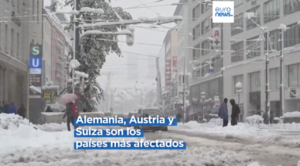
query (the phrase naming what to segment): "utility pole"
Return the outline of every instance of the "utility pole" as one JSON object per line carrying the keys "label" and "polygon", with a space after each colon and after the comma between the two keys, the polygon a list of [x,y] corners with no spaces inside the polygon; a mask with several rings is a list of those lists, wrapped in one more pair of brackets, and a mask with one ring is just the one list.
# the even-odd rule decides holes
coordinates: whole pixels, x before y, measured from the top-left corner
{"label": "utility pole", "polygon": [[[269,36],[269,32],[267,29],[267,40],[266,38],[267,46],[266,54],[265,67],[265,81],[266,79],[265,84],[266,84],[265,87],[265,92],[266,98],[265,105],[265,109],[269,119],[270,115],[270,112],[269,107],[270,109],[269,100],[269,51],[270,43]],[[268,125],[269,123],[271,121],[268,121]]]}
{"label": "utility pole", "polygon": [[187,83],[186,76],[186,57],[184,54],[184,63],[183,68],[184,66],[184,70],[183,75],[184,73],[182,80],[183,78],[183,107],[184,117],[183,122],[185,122],[186,118],[186,113],[185,104],[185,100],[186,86],[186,81]]}
{"label": "utility pole", "polygon": [[156,100],[157,106],[160,106],[161,96],[161,79],[159,67],[159,57],[157,57],[156,60],[157,76],[157,81],[156,79],[157,83],[157,102]]}
{"label": "utility pole", "polygon": [[109,96],[108,98],[109,94],[110,90],[111,92],[110,88],[111,80],[111,73],[110,71],[107,75],[107,79],[106,92],[106,100],[107,98],[106,102],[105,106],[106,104],[106,111],[109,112],[108,105],[109,107]]}
{"label": "utility pole", "polygon": [[280,64],[280,85],[281,83],[280,88],[280,101],[281,113],[283,116],[284,112],[284,108],[285,110],[284,103],[284,83],[283,78],[284,78],[283,74],[284,76],[283,68],[284,52],[284,33],[285,31],[282,27],[281,34],[282,34],[281,37],[281,49]]}
{"label": "utility pole", "polygon": [[[77,18],[79,18],[79,15],[73,16],[73,20],[74,32],[74,36],[73,40],[74,38],[73,53],[73,60],[78,59],[79,57],[80,50],[79,39],[80,38],[79,33],[79,29],[77,28],[79,24],[77,21]],[[72,69],[72,92],[74,95],[75,91],[75,69]],[[80,10],[79,3],[80,0],[74,0],[74,10],[75,10],[79,11]]]}

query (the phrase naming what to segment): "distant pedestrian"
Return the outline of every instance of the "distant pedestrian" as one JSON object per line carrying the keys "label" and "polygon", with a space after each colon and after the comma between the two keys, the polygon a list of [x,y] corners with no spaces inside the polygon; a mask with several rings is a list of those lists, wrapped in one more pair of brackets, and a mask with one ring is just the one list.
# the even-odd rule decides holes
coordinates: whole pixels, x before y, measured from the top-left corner
{"label": "distant pedestrian", "polygon": [[274,119],[274,111],[270,111],[270,124],[273,124],[274,122],[273,123]]}
{"label": "distant pedestrian", "polygon": [[70,125],[72,122],[72,124],[75,130],[77,127],[78,126],[74,126],[74,119],[78,118],[79,114],[80,113],[76,110],[76,106],[75,103],[71,102],[70,101],[67,105],[66,103],[66,111],[63,117],[63,120],[67,115],[67,127],[68,131],[71,131]]}
{"label": "distant pedestrian", "polygon": [[229,99],[225,98],[223,103],[221,105],[219,109],[219,113],[218,114],[221,119],[223,119],[223,127],[226,127],[228,124],[228,109],[227,104],[228,100]]}
{"label": "distant pedestrian", "polygon": [[4,102],[2,103],[0,103],[0,113],[4,113]]}
{"label": "distant pedestrian", "polygon": [[182,115],[179,111],[176,116],[177,121],[180,122],[181,122],[182,116]]}
{"label": "distant pedestrian", "polygon": [[9,104],[7,104],[4,100],[2,105],[3,107],[3,112],[5,113],[9,113]]}
{"label": "distant pedestrian", "polygon": [[231,125],[233,126],[237,125],[238,118],[240,113],[240,109],[238,105],[236,104],[234,99],[231,99],[230,102],[232,106],[231,121]]}
{"label": "distant pedestrian", "polygon": [[20,109],[19,107],[17,114],[18,112],[18,115],[24,118],[26,118],[26,109],[24,105],[25,104],[21,104]]}
{"label": "distant pedestrian", "polygon": [[16,106],[15,106],[13,102],[8,106],[8,113],[11,114],[16,114],[17,112]]}

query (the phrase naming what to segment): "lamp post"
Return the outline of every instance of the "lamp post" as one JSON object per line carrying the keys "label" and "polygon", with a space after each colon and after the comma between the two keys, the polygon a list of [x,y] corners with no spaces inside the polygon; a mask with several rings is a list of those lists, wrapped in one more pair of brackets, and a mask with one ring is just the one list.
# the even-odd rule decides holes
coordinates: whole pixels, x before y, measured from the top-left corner
{"label": "lamp post", "polygon": [[204,100],[206,97],[206,92],[201,92],[201,98],[203,102],[202,108],[202,112],[203,122],[205,118],[204,117]]}
{"label": "lamp post", "polygon": [[[235,86],[237,94],[238,94],[238,107],[240,104],[240,95],[242,92],[242,83],[241,82],[237,82]],[[239,121],[241,119],[239,116]]]}

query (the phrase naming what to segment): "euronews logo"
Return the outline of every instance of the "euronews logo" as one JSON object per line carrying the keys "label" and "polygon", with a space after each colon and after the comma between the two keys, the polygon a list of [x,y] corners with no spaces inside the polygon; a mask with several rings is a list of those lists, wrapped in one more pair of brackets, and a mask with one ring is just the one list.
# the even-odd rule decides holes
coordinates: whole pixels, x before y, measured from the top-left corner
{"label": "euronews logo", "polygon": [[213,18],[213,23],[233,23],[234,21],[234,1],[213,1],[213,14],[212,12]]}
{"label": "euronews logo", "polygon": [[216,14],[215,12],[215,17],[233,17],[233,15],[231,13],[231,8],[229,7],[222,7],[224,8],[220,7],[216,7],[215,10]]}

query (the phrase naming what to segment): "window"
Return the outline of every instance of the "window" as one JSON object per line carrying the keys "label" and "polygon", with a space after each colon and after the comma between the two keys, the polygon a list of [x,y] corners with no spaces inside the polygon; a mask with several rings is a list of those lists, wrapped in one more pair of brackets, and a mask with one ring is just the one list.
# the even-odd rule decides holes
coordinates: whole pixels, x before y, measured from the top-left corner
{"label": "window", "polygon": [[273,68],[275,69],[270,69],[269,72],[269,80],[270,90],[276,90],[280,88],[280,69],[278,68]]}
{"label": "window", "polygon": [[234,85],[233,83],[234,94],[237,94],[236,87],[235,87],[238,82],[242,83],[243,86],[243,75],[237,75],[239,76],[234,76],[233,79],[234,83],[233,81]]}
{"label": "window", "polygon": [[203,56],[209,53],[211,48],[210,45],[210,41],[208,40],[206,40],[202,42],[201,47],[202,50],[201,51],[202,56]]}
{"label": "window", "polygon": [[249,39],[247,39],[247,46],[246,50],[247,54],[245,55],[247,55],[247,59],[248,59],[260,56],[261,55],[260,50],[261,40],[259,40],[259,36]]}
{"label": "window", "polygon": [[201,69],[201,75],[202,77],[209,73],[209,65],[206,63],[202,63],[201,66],[202,66]]}
{"label": "window", "polygon": [[247,10],[247,13],[251,12],[255,14],[253,15],[256,16],[251,19],[253,20],[247,19],[246,20],[246,24],[247,30],[251,29],[256,27],[256,24],[253,22],[255,22],[260,25],[260,6],[257,6],[249,10]]}
{"label": "window", "polygon": [[209,10],[211,7],[210,6],[205,4],[201,4],[201,12],[202,14]]}
{"label": "window", "polygon": [[196,26],[193,30],[193,40],[195,40],[200,37],[200,24]]}
{"label": "window", "polygon": [[200,17],[200,4],[198,4],[193,10],[193,21]]}
{"label": "window", "polygon": [[39,0],[37,0],[37,24],[39,24],[39,16],[40,18],[39,13]]}
{"label": "window", "polygon": [[14,45],[14,29],[11,29],[11,55],[13,55]]}
{"label": "window", "polygon": [[219,95],[219,79],[215,79],[210,81],[209,82],[209,86],[210,90],[209,93],[211,96],[215,96]]}
{"label": "window", "polygon": [[196,49],[193,49],[193,60],[194,60],[200,57],[200,44],[197,45],[193,47]]}
{"label": "window", "polygon": [[[277,50],[277,51],[281,50],[281,42],[279,41],[281,38],[281,30],[274,30],[270,32],[269,35],[270,39],[270,43],[269,50]],[[267,45],[268,41],[266,40],[264,42],[264,49],[266,52],[267,48]],[[265,40],[266,38],[267,40],[267,35],[265,32]]]}
{"label": "window", "polygon": [[244,20],[243,13],[240,14],[235,16],[234,19],[234,23],[231,24],[231,34],[232,36],[240,33],[243,32],[243,28],[244,28],[243,24]]}
{"label": "window", "polygon": [[216,57],[212,59],[212,67],[214,68],[214,72],[216,72],[220,70],[223,66],[223,58],[219,57]]}
{"label": "window", "polygon": [[289,87],[299,87],[300,85],[300,64],[296,64],[292,65],[289,65],[288,68],[288,81]]}
{"label": "window", "polygon": [[201,24],[202,34],[204,34],[210,30],[210,23],[209,25],[210,18],[209,20],[208,18],[204,20]]}
{"label": "window", "polygon": [[213,19],[211,17],[211,26],[212,28],[216,27],[222,23],[213,23]]}
{"label": "window", "polygon": [[206,92],[207,94],[208,90],[208,83],[206,82],[201,84],[200,85],[200,95],[202,92]]}
{"label": "window", "polygon": [[[3,41],[8,41],[8,25],[5,25],[5,40]],[[5,43],[5,51],[7,51],[7,42],[3,42]]]}
{"label": "window", "polygon": [[254,72],[256,73],[251,73],[250,76],[250,92],[256,92],[260,91],[260,72]]}
{"label": "window", "polygon": [[231,61],[232,63],[240,61],[243,61],[244,59],[244,41],[240,41],[240,42],[232,44],[231,46],[231,50],[233,50],[234,51],[231,56]]}
{"label": "window", "polygon": [[235,7],[241,5],[243,2],[243,0],[234,0],[234,5]]}
{"label": "window", "polygon": [[294,46],[298,44],[300,44],[300,26],[296,26],[296,24],[291,24],[293,25],[289,25],[288,27],[292,27],[286,31],[285,30],[284,39],[285,47],[290,47]]}
{"label": "window", "polygon": [[35,0],[32,0],[32,10],[31,8],[32,12],[32,16],[33,20],[35,19],[34,14],[35,14],[34,9],[35,11]]}
{"label": "window", "polygon": [[298,0],[285,0],[283,1],[284,9],[284,15],[286,15],[291,14],[295,12],[300,11],[300,1]]}
{"label": "window", "polygon": [[20,47],[19,49],[20,44],[19,46],[20,42],[20,40],[19,42],[20,38],[19,33],[17,33],[17,45],[16,49],[17,53],[16,54],[18,58],[19,56],[19,51]]}
{"label": "window", "polygon": [[265,3],[264,4],[264,11],[263,9],[264,15],[264,23],[267,23],[274,20],[278,19],[280,17],[279,0],[271,0]]}

